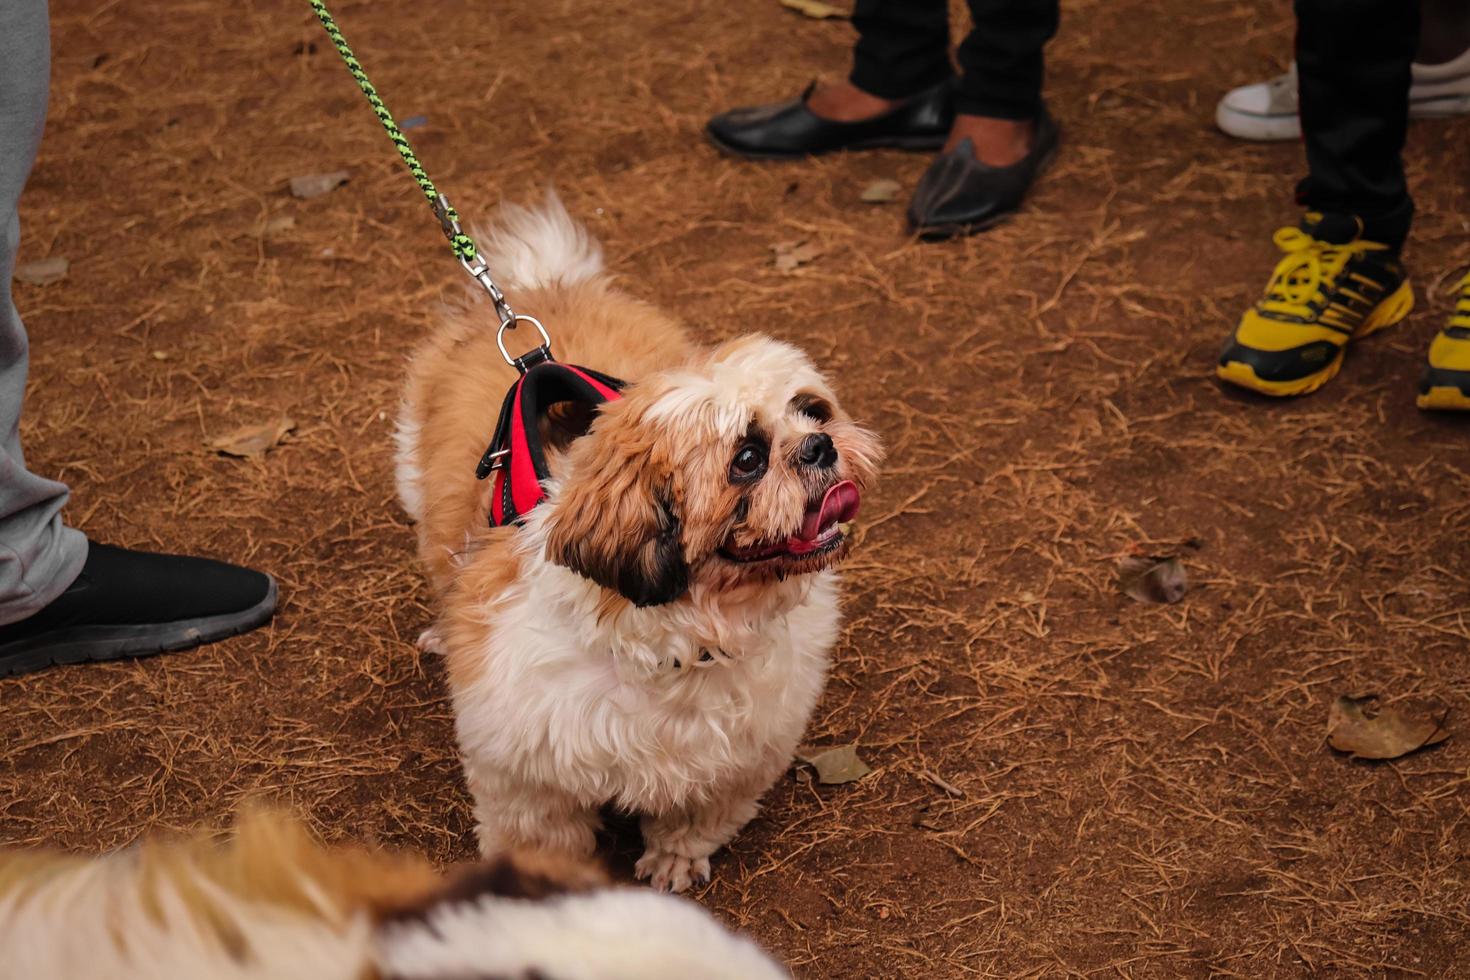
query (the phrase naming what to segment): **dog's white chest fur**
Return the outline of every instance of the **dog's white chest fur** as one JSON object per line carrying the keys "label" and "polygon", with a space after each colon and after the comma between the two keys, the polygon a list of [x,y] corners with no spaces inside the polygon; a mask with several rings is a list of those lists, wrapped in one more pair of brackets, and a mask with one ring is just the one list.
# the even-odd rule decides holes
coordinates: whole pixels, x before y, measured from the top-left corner
{"label": "dog's white chest fur", "polygon": [[557,787],[585,807],[611,802],[626,810],[654,814],[706,804],[726,786],[771,765],[771,758],[789,759],[822,688],[838,626],[837,582],[831,571],[803,577],[753,595],[747,608],[701,608],[699,597],[657,608],[633,609],[601,621],[595,611],[599,589],[559,566],[532,559],[532,571],[516,584],[489,624],[478,682],[455,691],[460,743],[469,759],[512,773],[522,783]]}

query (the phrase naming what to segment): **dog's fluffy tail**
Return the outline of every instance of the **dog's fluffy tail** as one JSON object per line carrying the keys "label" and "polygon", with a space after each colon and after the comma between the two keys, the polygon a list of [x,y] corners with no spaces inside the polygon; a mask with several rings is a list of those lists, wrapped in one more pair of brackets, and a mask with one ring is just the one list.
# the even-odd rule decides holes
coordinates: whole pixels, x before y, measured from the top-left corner
{"label": "dog's fluffy tail", "polygon": [[532,289],[581,283],[598,277],[605,271],[601,246],[584,227],[572,218],[555,191],[549,191],[539,208],[527,208],[512,204],[503,205],[494,226],[477,236],[484,244],[485,256],[491,275],[507,289]]}

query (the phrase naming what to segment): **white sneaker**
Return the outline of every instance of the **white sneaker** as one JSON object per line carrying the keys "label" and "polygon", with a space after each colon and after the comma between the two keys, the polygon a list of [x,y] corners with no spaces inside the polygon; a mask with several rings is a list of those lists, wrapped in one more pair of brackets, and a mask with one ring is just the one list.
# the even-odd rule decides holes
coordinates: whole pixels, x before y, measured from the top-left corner
{"label": "white sneaker", "polygon": [[[1267,81],[1239,87],[1228,92],[1219,102],[1216,113],[1217,126],[1227,134],[1242,139],[1263,141],[1292,139],[1301,136],[1296,65],[1294,61],[1287,73]],[[1428,118],[1470,113],[1470,49],[1454,59],[1439,65],[1412,65],[1412,78],[1409,96],[1409,113],[1411,118]]]}

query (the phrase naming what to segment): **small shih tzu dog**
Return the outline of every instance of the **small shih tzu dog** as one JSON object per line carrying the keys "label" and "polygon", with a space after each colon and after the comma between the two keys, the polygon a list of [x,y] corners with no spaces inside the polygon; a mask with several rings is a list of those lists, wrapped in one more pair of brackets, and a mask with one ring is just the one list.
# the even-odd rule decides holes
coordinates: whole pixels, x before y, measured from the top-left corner
{"label": "small shih tzu dog", "polygon": [[504,856],[441,875],[420,859],[351,847],[322,847],[294,819],[261,812],[242,819],[232,841],[199,838],[170,844],[152,842],[101,858],[0,849],[0,977],[30,980],[353,980],[686,980],[690,977],[768,980],[789,976],[752,943],[727,931],[691,902],[645,890],[609,888],[598,870],[542,855]]}
{"label": "small shih tzu dog", "polygon": [[798,348],[753,334],[708,349],[695,344],[675,321],[611,285],[598,246],[553,195],[538,212],[510,207],[489,238],[488,265],[512,290],[516,307],[548,325],[557,359],[627,381],[620,395],[596,407],[556,405],[538,425],[549,471],[542,501],[510,526],[488,526],[500,479],[477,481],[476,467],[495,427],[495,405],[518,376],[497,350],[495,315],[484,307],[453,315],[413,358],[397,439],[399,496],[417,526],[420,554],[439,600],[439,618],[420,642],[446,656],[459,738],[484,853],[529,846],[582,856],[592,852],[602,806],[640,815],[645,850],[635,872],[659,888],[680,891],[709,877],[709,858],[757,813],[759,799],[788,766],[824,683],[839,621],[836,564],[848,552],[850,522],[880,460],[879,441],[845,414],[825,378]]}

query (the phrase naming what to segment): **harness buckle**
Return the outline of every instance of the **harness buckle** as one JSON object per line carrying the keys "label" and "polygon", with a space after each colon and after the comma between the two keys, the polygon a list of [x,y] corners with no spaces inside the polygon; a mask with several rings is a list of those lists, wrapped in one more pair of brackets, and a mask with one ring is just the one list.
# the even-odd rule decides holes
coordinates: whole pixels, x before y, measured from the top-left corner
{"label": "harness buckle", "polygon": [[478,481],[486,478],[494,471],[501,468],[505,465],[505,458],[509,456],[512,451],[508,448],[496,450],[492,444],[483,455],[476,468],[476,477]]}

